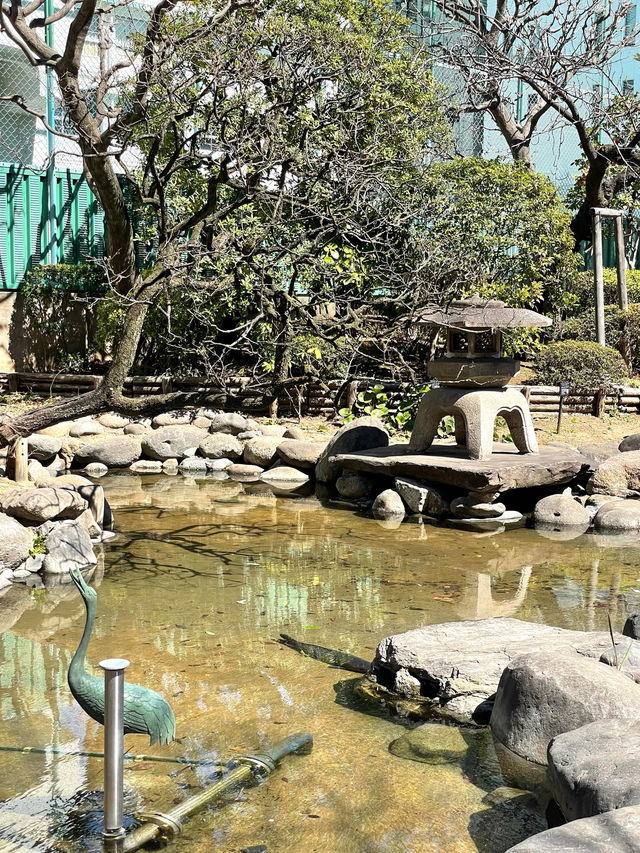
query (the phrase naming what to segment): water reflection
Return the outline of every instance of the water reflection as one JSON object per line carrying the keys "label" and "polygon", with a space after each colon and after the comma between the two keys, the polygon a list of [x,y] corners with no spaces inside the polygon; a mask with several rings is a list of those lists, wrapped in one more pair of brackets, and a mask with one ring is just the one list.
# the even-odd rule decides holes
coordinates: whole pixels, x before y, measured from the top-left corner
{"label": "water reflection", "polygon": [[[449,851],[498,853],[525,836],[537,819],[527,803],[479,785],[468,761],[428,765],[389,756],[388,745],[402,733],[401,721],[365,714],[347,694],[337,703],[333,687],[345,677],[320,663],[299,656],[274,641],[280,631],[369,658],[382,636],[433,622],[506,615],[578,629],[606,629],[608,612],[619,628],[627,612],[640,606],[640,553],[635,540],[617,541],[615,548],[590,534],[569,542],[548,540],[528,529],[487,537],[412,522],[389,531],[344,509],[325,509],[314,497],[275,498],[261,487],[177,477],[108,476],[101,481],[115,510],[118,533],[93,581],[99,588],[99,610],[88,660],[121,654],[131,659],[130,680],[159,689],[175,708],[180,742],[163,749],[167,754],[218,757],[256,749],[294,730],[311,730],[317,742],[312,756],[290,760],[267,785],[226,806],[219,816],[205,815],[189,825],[176,850],[203,853],[214,843],[224,853],[262,842],[275,851]],[[85,610],[74,588],[69,585],[45,590],[10,589],[0,601],[0,710],[3,744],[101,750],[101,729],[74,705],[66,687],[66,668],[82,631]],[[79,757],[20,755],[0,751],[0,837],[13,849],[68,849],[70,828],[58,820],[76,792],[101,787],[101,762]],[[126,781],[147,808],[163,809],[199,784],[206,774],[144,763],[126,768]],[[148,751],[147,739],[131,735],[126,744],[135,752]],[[500,834],[489,833],[499,817]]]}

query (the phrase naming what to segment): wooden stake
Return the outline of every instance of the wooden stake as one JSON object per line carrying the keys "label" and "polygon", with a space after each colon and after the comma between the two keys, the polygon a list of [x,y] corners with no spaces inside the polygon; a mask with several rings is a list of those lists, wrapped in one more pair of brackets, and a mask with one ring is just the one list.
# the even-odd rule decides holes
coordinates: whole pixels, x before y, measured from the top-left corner
{"label": "wooden stake", "polygon": [[28,442],[26,438],[21,438],[17,440],[13,453],[14,461],[14,480],[19,483],[28,481]]}
{"label": "wooden stake", "polygon": [[602,248],[602,233],[600,212],[595,208],[591,208],[592,220],[592,236],[595,302],[596,339],[599,344],[605,345],[604,299],[603,265]]}
{"label": "wooden stake", "polygon": [[614,216],[615,234],[616,256],[616,262],[619,308],[624,311],[628,310],[628,300],[626,276],[626,259],[625,254],[623,224],[622,215]]}

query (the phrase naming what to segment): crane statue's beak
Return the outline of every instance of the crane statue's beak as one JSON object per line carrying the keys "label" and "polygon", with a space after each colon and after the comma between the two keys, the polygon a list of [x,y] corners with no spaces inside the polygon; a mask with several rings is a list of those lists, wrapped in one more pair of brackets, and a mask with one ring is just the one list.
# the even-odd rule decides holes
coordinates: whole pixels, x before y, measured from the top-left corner
{"label": "crane statue's beak", "polygon": [[69,574],[74,584],[79,591],[79,592],[83,593],[86,587],[86,583],[79,570],[75,567],[70,569]]}

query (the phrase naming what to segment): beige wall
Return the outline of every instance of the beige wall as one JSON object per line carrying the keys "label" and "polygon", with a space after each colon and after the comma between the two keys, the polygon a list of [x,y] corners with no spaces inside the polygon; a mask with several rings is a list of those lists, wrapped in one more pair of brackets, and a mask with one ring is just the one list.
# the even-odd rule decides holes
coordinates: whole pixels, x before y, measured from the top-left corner
{"label": "beige wall", "polygon": [[10,340],[12,315],[15,303],[16,295],[16,291],[0,291],[0,372],[13,372],[16,368],[11,352]]}

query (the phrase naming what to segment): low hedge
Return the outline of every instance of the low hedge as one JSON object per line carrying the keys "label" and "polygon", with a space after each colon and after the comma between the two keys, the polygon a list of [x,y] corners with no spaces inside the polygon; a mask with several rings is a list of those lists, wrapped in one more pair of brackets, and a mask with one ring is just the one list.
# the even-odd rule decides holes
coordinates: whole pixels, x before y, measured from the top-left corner
{"label": "low hedge", "polygon": [[546,385],[557,385],[564,381],[568,381],[571,387],[577,389],[603,389],[615,384],[624,384],[629,378],[628,370],[622,357],[615,349],[594,342],[565,340],[552,343],[539,352],[534,363],[534,383]]}

